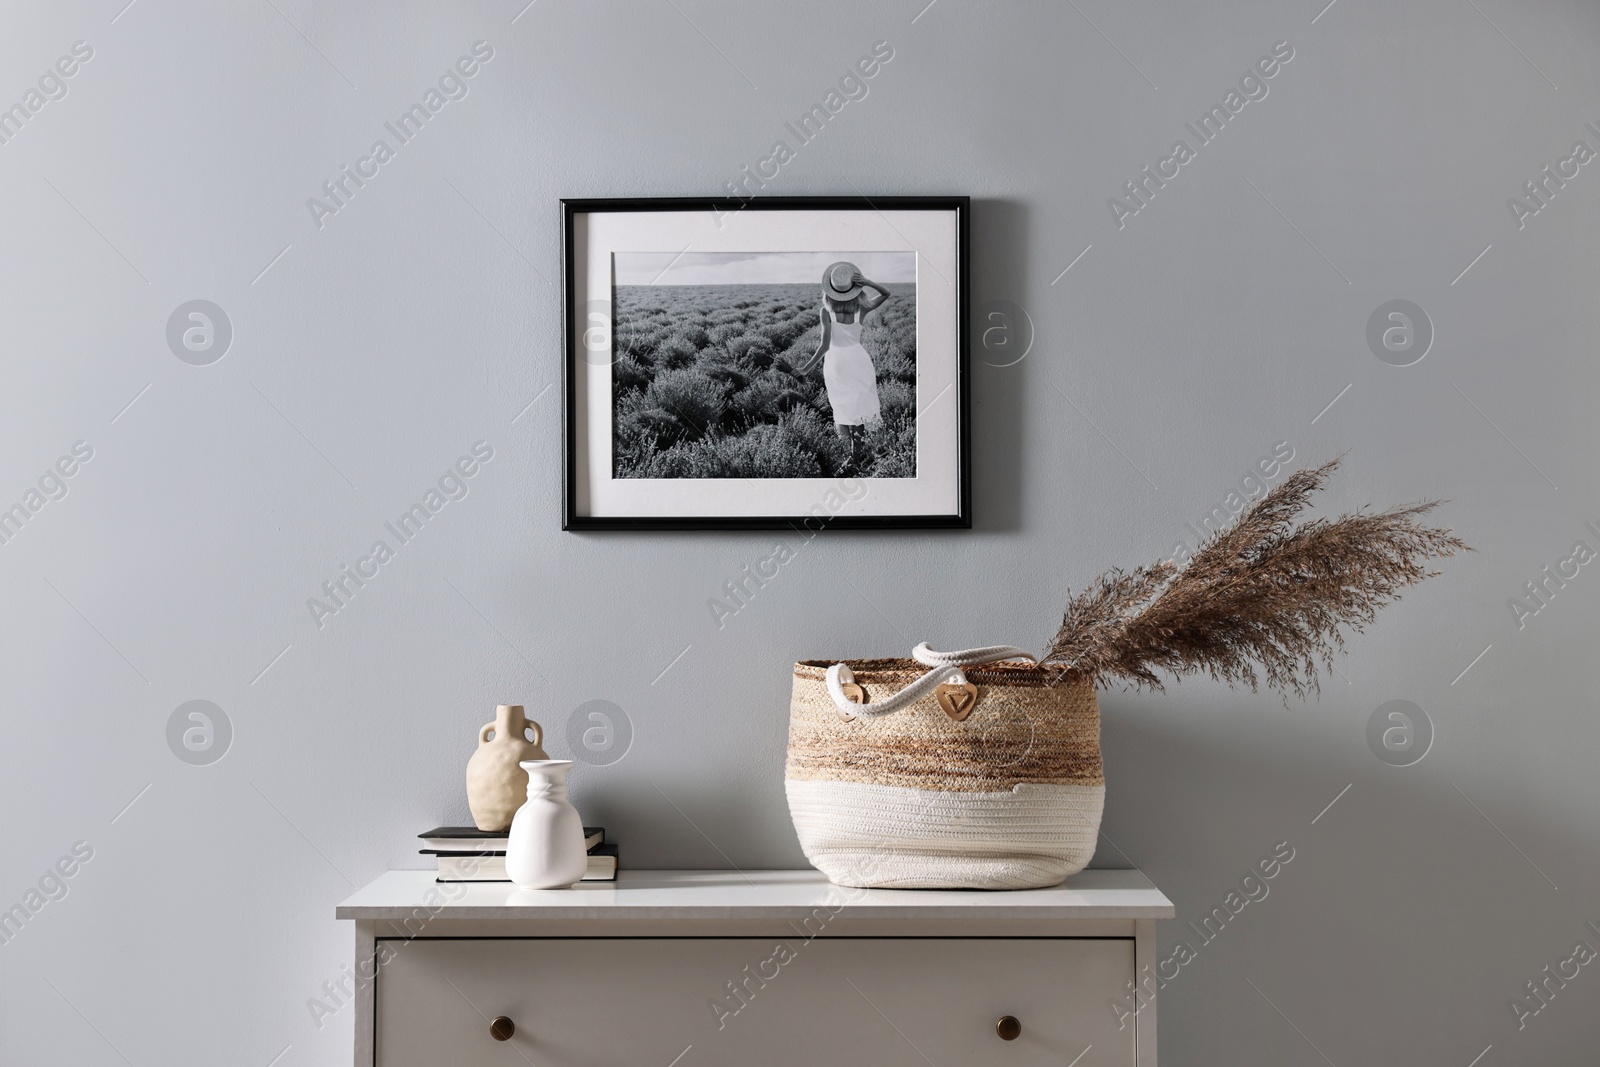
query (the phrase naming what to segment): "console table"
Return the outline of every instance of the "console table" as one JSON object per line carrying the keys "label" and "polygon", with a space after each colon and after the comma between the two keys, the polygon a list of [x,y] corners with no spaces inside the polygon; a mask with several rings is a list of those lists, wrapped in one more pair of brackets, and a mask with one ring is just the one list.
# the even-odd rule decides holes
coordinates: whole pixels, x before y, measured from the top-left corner
{"label": "console table", "polygon": [[355,966],[346,987],[356,1002],[356,1067],[436,1066],[675,1067],[830,1064],[881,1067],[968,1067],[975,1064],[1155,1067],[1156,1017],[1153,998],[1138,1013],[1118,1012],[1113,1003],[1132,1004],[1134,977],[1154,964],[1154,921],[1174,916],[1172,903],[1136,870],[1086,870],[1057,888],[1016,892],[864,890],[832,886],[816,871],[623,871],[615,883],[583,883],[571,890],[524,891],[505,883],[437,884],[433,871],[390,871],[339,904],[336,917],[355,921]]}

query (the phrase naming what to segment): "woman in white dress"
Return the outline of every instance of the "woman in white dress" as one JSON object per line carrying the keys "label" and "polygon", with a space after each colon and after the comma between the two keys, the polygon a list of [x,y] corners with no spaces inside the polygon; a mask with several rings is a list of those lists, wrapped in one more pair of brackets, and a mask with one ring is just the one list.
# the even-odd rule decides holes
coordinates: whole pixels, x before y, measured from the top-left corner
{"label": "woman in white dress", "polygon": [[880,406],[874,364],[859,338],[865,316],[886,302],[891,293],[884,286],[865,278],[854,264],[842,261],[829,265],[822,279],[821,334],[817,350],[801,369],[803,374],[823,358],[823,375],[837,434],[851,446],[850,469],[859,468],[866,425],[880,419]]}

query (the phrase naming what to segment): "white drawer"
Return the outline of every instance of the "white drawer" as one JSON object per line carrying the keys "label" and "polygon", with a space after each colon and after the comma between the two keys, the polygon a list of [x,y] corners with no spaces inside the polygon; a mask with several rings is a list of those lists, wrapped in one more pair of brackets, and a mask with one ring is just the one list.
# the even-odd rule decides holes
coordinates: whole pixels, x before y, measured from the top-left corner
{"label": "white drawer", "polygon": [[[969,1067],[980,1064],[1129,1067],[1135,1063],[1134,1025],[1119,1030],[1108,1000],[1124,996],[1135,969],[1132,938],[848,938],[787,940],[741,938],[470,938],[387,942],[396,957],[380,970],[376,988],[375,1042],[377,1067],[502,1066],[530,1063],[543,1067],[775,1067],[858,1064],[873,1067]],[[490,1037],[489,1021],[503,1015],[515,1021],[515,1037],[504,1043]],[[1021,1021],[1021,1037],[1008,1042],[996,1035],[996,1021],[1007,1014]]]}

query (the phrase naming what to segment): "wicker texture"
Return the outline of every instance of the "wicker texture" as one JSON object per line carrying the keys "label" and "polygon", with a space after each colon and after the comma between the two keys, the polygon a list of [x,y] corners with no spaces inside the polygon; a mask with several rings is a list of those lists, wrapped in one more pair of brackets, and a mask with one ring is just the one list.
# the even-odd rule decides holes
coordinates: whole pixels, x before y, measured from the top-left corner
{"label": "wicker texture", "polygon": [[[844,721],[823,685],[827,662],[810,661],[795,665],[786,778],[793,780],[834,780],[942,791],[998,792],[1022,783],[1103,785],[1096,691],[1086,678],[1031,666],[1000,664],[965,668],[966,679],[978,687],[978,702],[966,721],[953,721],[930,695],[891,716]],[[928,668],[911,660],[862,660],[848,662],[870,705],[874,693],[886,696],[920,677]]]}
{"label": "wicker texture", "polygon": [[[964,720],[952,719],[931,693],[882,718],[858,715],[847,721],[828,692],[825,680],[830,661],[807,661],[794,669],[786,787],[791,814],[806,858],[838,885],[869,887],[1018,889],[1056,885],[1086,865],[1094,853],[1104,798],[1096,692],[1088,677],[1030,665],[999,663],[961,668],[967,681],[978,688],[977,702]],[[911,659],[848,661],[849,669],[868,700],[885,700],[923,675],[929,668]]]}

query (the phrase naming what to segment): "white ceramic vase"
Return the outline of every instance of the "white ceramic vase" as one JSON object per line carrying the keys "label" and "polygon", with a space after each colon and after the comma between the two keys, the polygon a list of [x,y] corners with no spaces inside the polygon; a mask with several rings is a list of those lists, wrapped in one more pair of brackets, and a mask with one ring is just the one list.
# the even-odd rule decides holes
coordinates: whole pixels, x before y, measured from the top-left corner
{"label": "white ceramic vase", "polygon": [[569,760],[528,760],[518,764],[528,774],[527,800],[516,812],[511,824],[505,864],[510,880],[521,889],[548,889],[568,887],[581,880],[588,866],[584,833],[580,816],[568,799],[567,774],[575,764]]}

